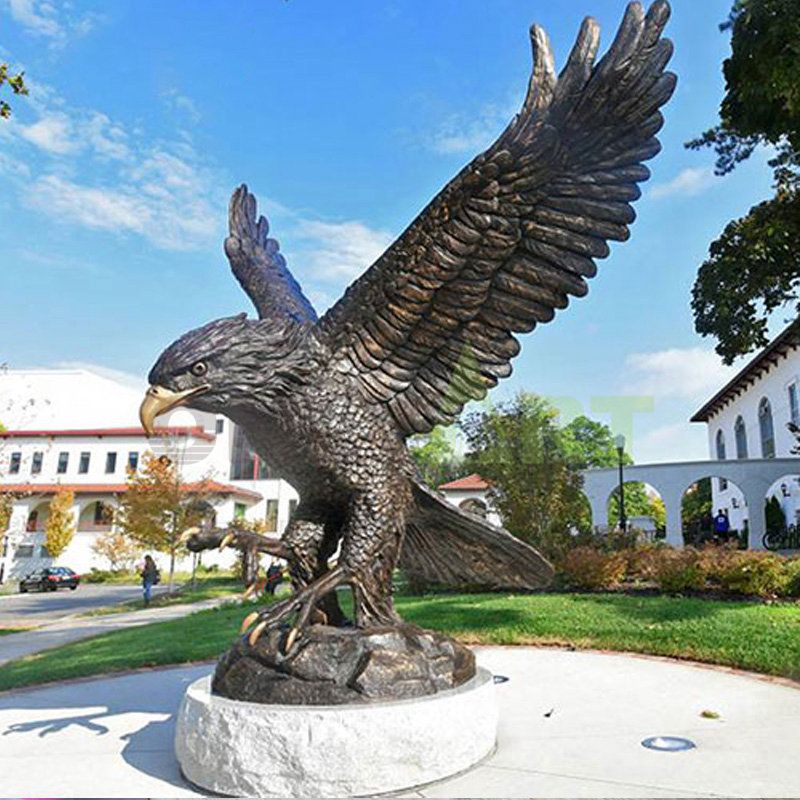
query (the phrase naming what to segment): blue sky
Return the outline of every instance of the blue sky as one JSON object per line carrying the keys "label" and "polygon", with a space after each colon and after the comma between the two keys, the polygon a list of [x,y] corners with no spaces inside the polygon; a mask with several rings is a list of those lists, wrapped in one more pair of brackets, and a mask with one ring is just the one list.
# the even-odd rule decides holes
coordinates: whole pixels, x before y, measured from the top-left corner
{"label": "blue sky", "polygon": [[[177,335],[209,319],[251,309],[228,271],[221,248],[229,193],[242,180],[257,194],[291,267],[320,312],[328,306],[457,171],[497,136],[521,103],[530,69],[529,24],[535,21],[547,28],[560,66],[586,12],[599,19],[607,47],[625,8],[623,0],[408,0],[204,0],[73,2],[0,0],[0,58],[26,70],[32,96],[14,102],[14,120],[0,123],[0,359],[15,367],[91,364],[143,377],[160,350]],[[704,426],[688,424],[688,417],[730,374],[693,330],[689,299],[696,268],[726,222],[769,194],[770,173],[761,155],[722,180],[712,176],[712,153],[686,151],[682,143],[714,123],[723,88],[720,67],[729,39],[718,31],[731,0],[674,0],[668,33],[677,47],[671,67],[680,76],[676,95],[666,108],[661,153],[653,162],[629,242],[613,246],[586,298],[575,302],[552,323],[524,338],[513,376],[494,391],[498,400],[521,388],[562,399],[565,414],[580,411],[628,430],[634,455],[639,462],[707,456]],[[624,409],[641,408],[626,424]]]}

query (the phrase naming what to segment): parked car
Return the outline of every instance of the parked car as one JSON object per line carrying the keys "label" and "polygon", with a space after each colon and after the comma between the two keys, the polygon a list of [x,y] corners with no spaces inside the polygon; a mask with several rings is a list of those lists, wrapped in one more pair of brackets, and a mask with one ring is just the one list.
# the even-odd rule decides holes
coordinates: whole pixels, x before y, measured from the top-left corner
{"label": "parked car", "polygon": [[31,590],[48,591],[55,591],[61,588],[68,588],[74,591],[79,585],[81,576],[66,567],[52,567],[38,570],[26,575],[19,583],[19,593],[25,593]]}

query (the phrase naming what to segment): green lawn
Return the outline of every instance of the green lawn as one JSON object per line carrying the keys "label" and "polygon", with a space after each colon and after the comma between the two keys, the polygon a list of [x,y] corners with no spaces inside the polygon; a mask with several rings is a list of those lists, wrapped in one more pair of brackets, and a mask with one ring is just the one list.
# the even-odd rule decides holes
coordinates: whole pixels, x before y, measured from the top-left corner
{"label": "green lawn", "polygon": [[[197,602],[222,596],[239,594],[245,590],[241,581],[233,577],[224,575],[220,576],[198,578],[194,587],[188,583],[172,593],[159,595],[154,598],[148,607],[150,608]],[[143,600],[136,600],[92,609],[81,616],[101,616],[138,610],[145,608]]]}
{"label": "green lawn", "polygon": [[[439,595],[420,597],[398,596],[397,608],[406,619],[421,626],[445,631],[470,643],[503,644],[560,644],[681,657],[800,679],[800,605],[731,602],[661,596],[641,597],[620,594],[464,595]],[[237,633],[240,622],[253,606],[225,607],[199,612],[183,619],[114,632],[0,666],[0,689],[148,666],[182,663],[214,658],[227,648]]]}

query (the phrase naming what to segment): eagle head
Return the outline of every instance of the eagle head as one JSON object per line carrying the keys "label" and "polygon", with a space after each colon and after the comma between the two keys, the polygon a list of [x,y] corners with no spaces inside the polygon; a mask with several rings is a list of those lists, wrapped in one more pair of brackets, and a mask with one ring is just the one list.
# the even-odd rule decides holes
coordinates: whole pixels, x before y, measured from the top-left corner
{"label": "eagle head", "polygon": [[184,334],[162,352],[148,376],[150,386],[140,408],[140,419],[145,430],[152,435],[156,417],[180,405],[187,405],[201,411],[229,415],[239,406],[263,407],[286,382],[286,378],[295,365],[299,340],[295,326],[248,318],[245,313],[233,317],[218,319]]}

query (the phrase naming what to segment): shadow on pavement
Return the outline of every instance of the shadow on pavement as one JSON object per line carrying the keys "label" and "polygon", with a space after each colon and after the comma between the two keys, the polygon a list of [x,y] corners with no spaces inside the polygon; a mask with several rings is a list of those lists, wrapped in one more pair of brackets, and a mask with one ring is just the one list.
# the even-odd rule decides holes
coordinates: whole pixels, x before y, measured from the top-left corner
{"label": "shadow on pavement", "polygon": [[[41,717],[8,724],[0,723],[0,752],[9,738],[32,737],[23,755],[40,758],[45,765],[49,757],[61,750],[59,740],[63,741],[64,756],[72,755],[81,760],[84,753],[75,749],[85,731],[112,739],[103,750],[108,753],[118,752],[124,761],[136,770],[182,789],[191,788],[182,780],[173,752],[175,716],[184,693],[189,684],[212,669],[211,664],[160,670],[28,690],[0,696],[0,720],[8,719],[9,712],[42,711]],[[114,737],[121,744],[118,750],[113,743]],[[13,748],[19,750],[19,739]]]}

